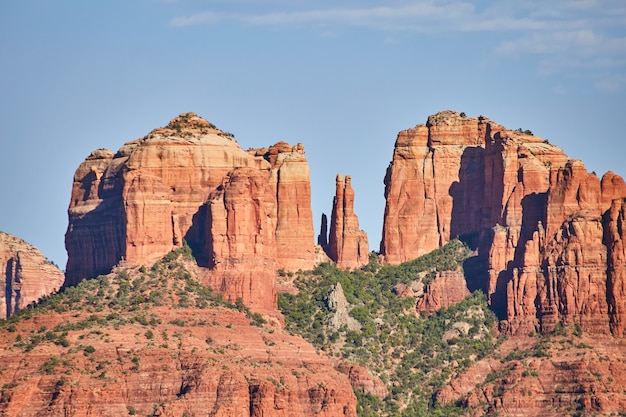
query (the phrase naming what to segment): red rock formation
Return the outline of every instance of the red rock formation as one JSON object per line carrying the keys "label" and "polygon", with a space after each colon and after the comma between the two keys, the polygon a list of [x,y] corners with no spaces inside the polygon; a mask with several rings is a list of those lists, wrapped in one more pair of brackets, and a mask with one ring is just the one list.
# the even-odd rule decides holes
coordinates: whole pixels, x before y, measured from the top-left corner
{"label": "red rock formation", "polygon": [[339,268],[350,269],[359,267],[368,263],[369,259],[369,246],[366,232],[359,229],[358,218],[354,212],[354,192],[351,186],[351,180],[350,176],[346,176],[344,181],[343,175],[339,174],[336,178],[336,194],[333,203],[333,208],[331,218],[330,234],[328,240],[328,255],[336,263]]}
{"label": "red rock formation", "polygon": [[[393,159],[386,176],[386,205],[381,252],[390,264],[412,259],[441,245],[457,235],[478,237],[478,252],[474,264],[487,275],[474,279],[473,286],[485,290],[494,309],[503,320],[503,328],[514,333],[551,329],[558,323],[577,323],[587,330],[601,333],[622,331],[620,314],[623,297],[620,288],[621,272],[614,273],[610,258],[621,251],[617,238],[618,232],[607,232],[606,227],[616,230],[617,208],[605,215],[614,200],[626,197],[626,186],[621,178],[609,172],[600,180],[593,174],[588,173],[580,161],[571,161],[560,149],[537,137],[517,131],[509,131],[485,118],[466,118],[450,111],[429,117],[427,124],[399,133]],[[612,244],[617,252],[607,252]]]}
{"label": "red rock formation", "polygon": [[337,370],[348,376],[348,378],[353,388],[360,390],[364,393],[372,395],[382,400],[388,395],[388,390],[385,384],[378,378],[372,375],[368,370],[357,364],[343,362],[338,365]]}
{"label": "red rock formation", "polygon": [[[238,417],[277,416],[356,417],[356,399],[347,377],[335,369],[327,357],[320,356],[303,338],[287,334],[280,330],[251,326],[245,315],[234,310],[212,307],[201,309],[164,306],[152,306],[149,313],[154,320],[150,327],[126,320],[116,327],[104,319],[112,310],[95,313],[101,319],[87,329],[75,324],[86,321],[87,313],[34,314],[33,318],[19,323],[16,332],[0,331],[0,351],[2,398],[0,402],[0,416],[123,416],[131,414],[179,417],[184,415]],[[67,347],[44,340],[27,351],[16,346],[16,334],[26,340],[44,326],[52,332],[58,325],[67,328]],[[83,346],[92,346],[93,353],[85,353]],[[152,332],[151,338],[144,336],[148,329]],[[182,327],[173,322],[190,323]],[[102,330],[107,336],[97,336]]]}
{"label": "red rock formation", "polygon": [[444,244],[457,235],[473,232],[478,229],[482,218],[482,198],[484,190],[483,156],[486,137],[501,128],[485,118],[468,118],[451,111],[445,111],[429,117],[427,123],[399,133],[395,145],[393,158],[385,178],[385,196],[386,200],[381,251],[387,262],[394,264],[414,259]]}
{"label": "red rock formation", "polygon": [[[251,168],[264,176],[271,210],[268,214],[273,222],[272,239],[266,238],[263,243],[274,245],[263,253],[274,253],[276,267],[290,271],[311,268],[314,264],[314,238],[310,199],[309,170],[302,145],[292,146],[282,142],[263,150],[243,151],[231,136],[193,113],[187,113],[173,119],[167,127],[156,129],[143,138],[127,143],[115,154],[107,150],[94,151],[76,171],[69,210],[69,224],[66,236],[66,247],[68,252],[67,285],[74,285],[83,278],[107,272],[120,261],[128,265],[149,264],[187,241],[200,264],[213,265],[215,261],[230,262],[233,274],[234,254],[243,255],[242,248],[254,249],[259,242],[243,242],[259,236],[245,230],[246,225],[228,225],[230,239],[236,232],[239,248],[228,255],[209,252],[217,246],[205,240],[214,236],[206,233],[207,199],[233,168]],[[262,276],[274,273],[274,263]],[[256,272],[268,262],[260,261],[255,268]],[[240,294],[242,288],[233,291]]]}
{"label": "red rock formation", "polygon": [[[624,339],[598,335],[582,337],[576,346],[567,343],[565,337],[558,343],[552,343],[548,357],[527,357],[523,359],[506,359],[496,360],[489,358],[476,362],[465,372],[454,377],[449,384],[437,392],[434,400],[439,404],[447,404],[458,401],[468,410],[479,410],[478,415],[495,415],[555,417],[572,414],[573,409],[582,414],[601,415],[615,415],[626,407],[626,396],[623,389],[626,369],[624,362]],[[518,336],[505,341],[499,351],[501,358],[514,358],[528,349],[532,352],[534,340]]]}
{"label": "red rock formation", "polygon": [[275,276],[276,267],[275,221],[274,196],[268,183],[267,172],[248,168],[237,168],[229,173],[220,187],[210,195],[207,205],[206,237],[210,262],[213,270],[208,278],[212,287],[222,292],[232,302],[241,297],[245,304],[256,309],[276,309],[276,291]]}
{"label": "red rock formation", "polygon": [[621,326],[612,324],[620,321],[614,307],[625,302],[622,293],[613,284],[615,276],[609,254],[615,233],[611,233],[611,214],[606,212],[611,199],[618,194],[626,195],[626,189],[622,180],[609,172],[601,182],[594,174],[588,173],[580,161],[570,161],[560,168],[552,168],[545,210],[545,231],[542,222],[537,225],[531,239],[526,242],[523,253],[508,266],[513,278],[507,283],[509,296],[507,312],[507,321],[512,333],[538,329],[549,332],[558,324],[578,324],[586,331],[597,333],[620,332]]}
{"label": "red rock formation", "polygon": [[6,319],[18,310],[22,309],[45,296],[57,291],[62,285],[65,278],[63,272],[44,257],[39,250],[21,239],[0,231],[0,263],[3,273],[3,278],[0,284],[0,302],[3,307],[0,318]]}
{"label": "red rock formation", "polygon": [[463,272],[459,271],[445,271],[437,274],[435,278],[425,286],[423,295],[418,298],[416,305],[416,311],[419,313],[423,311],[434,312],[443,308],[447,308],[462,301],[470,294]]}
{"label": "red rock formation", "polygon": [[300,142],[296,147],[283,142],[279,142],[267,149],[259,149],[251,151],[257,156],[261,156],[271,164],[269,183],[272,187],[276,199],[275,204],[276,216],[276,261],[278,267],[288,271],[306,270],[314,267],[314,235],[312,211],[311,207],[310,174],[309,166],[304,154],[304,147]]}
{"label": "red rock formation", "polygon": [[605,241],[608,248],[608,272],[607,287],[611,332],[616,335],[623,335],[626,325],[626,209],[626,199],[620,200],[617,199],[612,202],[610,209],[606,212],[604,220]]}

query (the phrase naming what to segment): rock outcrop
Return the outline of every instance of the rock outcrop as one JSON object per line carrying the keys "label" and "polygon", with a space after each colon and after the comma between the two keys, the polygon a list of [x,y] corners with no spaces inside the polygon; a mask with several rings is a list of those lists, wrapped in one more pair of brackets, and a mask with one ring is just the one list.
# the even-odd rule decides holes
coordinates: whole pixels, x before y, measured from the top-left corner
{"label": "rock outcrop", "polygon": [[[85,278],[108,272],[114,266],[121,263],[128,265],[149,264],[187,241],[201,265],[214,266],[221,262],[219,276],[224,277],[225,270],[246,272],[254,253],[262,252],[265,260],[271,253],[276,262],[269,265],[264,259],[258,262],[253,271],[259,272],[261,267],[269,267],[260,275],[266,277],[280,267],[286,270],[309,269],[314,265],[314,237],[310,198],[309,170],[302,145],[292,146],[282,142],[268,148],[243,151],[231,136],[191,112],[175,118],[164,128],[155,129],[143,138],[126,143],[117,153],[102,149],[93,152],[76,170],[69,211],[69,226],[66,234],[67,262],[67,285],[73,285]],[[230,187],[231,194],[252,192],[218,213],[216,200]],[[248,223],[232,224],[234,218],[252,222],[262,211],[267,217],[262,229],[247,231]],[[227,213],[239,204],[244,204],[247,215]],[[244,255],[250,260],[240,264],[233,260],[247,250],[257,250]],[[228,176],[234,168],[246,168],[246,181],[242,175]],[[238,282],[239,290],[222,289],[228,294],[240,293],[242,282]],[[231,222],[226,229],[217,231],[217,224],[226,225],[228,215]],[[230,255],[225,251],[215,253],[217,247],[229,247]],[[229,246],[211,239],[224,239],[228,236]],[[248,188],[239,186],[248,180],[255,184]],[[274,289],[266,291],[275,300]],[[262,250],[258,245],[273,245]],[[261,176],[265,182],[264,187],[259,183]],[[264,234],[260,244],[258,232]],[[260,298],[255,303],[266,305]],[[267,229],[271,221],[273,230]],[[216,235],[206,231],[216,230]]]}
{"label": "rock outcrop", "polygon": [[250,151],[257,157],[261,156],[271,164],[269,182],[272,192],[275,197],[275,216],[276,260],[278,267],[288,271],[306,270],[311,268],[314,264],[315,253],[313,244],[314,240],[313,218],[311,206],[310,173],[309,166],[304,154],[304,146],[300,143],[294,146],[284,142],[280,142],[268,148],[257,149]]}
{"label": "rock outcrop", "polygon": [[0,318],[6,319],[14,313],[45,296],[57,291],[63,284],[65,278],[63,272],[46,258],[39,250],[21,239],[0,231],[0,264],[3,273],[0,285],[0,302],[3,307]]}
{"label": "rock outcrop", "polygon": [[366,394],[372,395],[382,400],[388,395],[388,390],[385,384],[377,377],[372,375],[368,370],[357,364],[342,362],[337,366],[337,370],[347,375],[353,389],[358,390]]}
{"label": "rock outcrop", "polygon": [[211,287],[219,291],[231,301],[241,298],[245,304],[256,309],[271,309],[276,307],[276,258],[274,202],[266,171],[248,168],[236,168],[226,176],[222,185],[210,195],[207,205],[206,236],[211,273],[207,275]]}
{"label": "rock outcrop", "polygon": [[523,333],[533,330],[550,331],[557,323],[581,325],[583,329],[598,333],[623,332],[623,313],[621,240],[618,207],[626,196],[626,188],[621,178],[609,172],[600,180],[595,174],[587,172],[582,162],[570,160],[561,149],[527,132],[508,130],[484,117],[469,118],[451,111],[447,111],[429,117],[427,123],[399,133],[392,160],[385,178],[386,204],[381,251],[388,263],[397,263],[409,260],[428,252],[458,236],[478,245],[477,255],[467,263],[473,273],[468,283],[471,290],[481,288],[487,293],[492,307],[502,320],[502,328],[512,333]]}
{"label": "rock outcrop", "polygon": [[341,283],[338,282],[329,294],[326,301],[328,308],[331,312],[329,319],[329,326],[335,329],[339,329],[345,325],[350,330],[361,330],[361,325],[357,320],[349,314],[351,307],[346,298],[342,288]]}
{"label": "rock outcrop", "polygon": [[467,118],[449,110],[429,117],[427,123],[399,133],[395,145],[393,159],[387,170],[385,178],[385,193],[386,203],[382,238],[380,250],[388,263],[395,264],[414,259],[435,249],[458,235],[473,232],[479,228],[482,217],[482,197],[485,185],[483,157],[485,140],[495,130],[503,130],[500,126],[491,124],[487,118]]}
{"label": "rock outcrop", "polygon": [[419,313],[423,311],[434,312],[443,308],[447,308],[460,302],[470,295],[464,275],[461,271],[445,271],[437,274],[435,278],[426,285],[423,294],[418,299],[416,305],[416,311]]}
{"label": "rock outcrop", "polygon": [[[346,269],[351,269],[360,267],[368,263],[369,259],[369,245],[366,232],[360,230],[357,216],[354,212],[354,191],[351,186],[351,177],[339,174],[336,178],[336,192],[333,203],[333,207],[331,217],[330,232],[328,237],[326,250],[329,256],[336,264],[339,268]],[[321,236],[317,241],[322,242],[327,241]],[[324,217],[322,223],[322,233],[325,233],[324,228]]]}
{"label": "rock outcrop", "polygon": [[604,223],[605,241],[608,248],[608,271],[607,288],[611,332],[616,335],[623,335],[626,325],[626,199],[621,200],[614,199],[610,208],[604,215]]}

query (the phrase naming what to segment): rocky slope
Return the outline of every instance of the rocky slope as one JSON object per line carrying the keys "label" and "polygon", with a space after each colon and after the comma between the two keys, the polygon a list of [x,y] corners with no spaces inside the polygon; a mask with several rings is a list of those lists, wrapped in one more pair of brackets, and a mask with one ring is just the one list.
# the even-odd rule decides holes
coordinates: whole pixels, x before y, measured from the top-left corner
{"label": "rocky slope", "polygon": [[457,235],[478,245],[477,256],[466,265],[473,272],[469,289],[481,288],[488,294],[491,305],[502,320],[503,330],[523,334],[535,329],[549,332],[557,324],[580,324],[586,331],[623,333],[622,314],[621,272],[609,268],[609,251],[620,266],[621,231],[616,231],[617,220],[612,220],[608,210],[626,196],[626,188],[621,178],[609,172],[601,180],[592,173],[588,173],[580,161],[572,161],[558,148],[528,132],[508,130],[484,117],[472,118],[448,110],[429,117],[427,123],[399,133],[392,160],[385,179],[386,204],[381,252],[389,264],[406,261],[444,244]]}
{"label": "rocky slope", "polygon": [[[333,206],[331,217],[330,231],[327,239],[320,237],[320,242],[328,242],[324,246],[327,253],[331,260],[335,262],[339,268],[348,269],[356,268],[367,264],[369,257],[369,247],[367,235],[364,231],[359,228],[358,218],[354,211],[354,191],[351,186],[351,177],[339,174],[336,178],[336,193],[333,202]],[[321,226],[324,230],[324,219]]]}
{"label": "rocky slope", "polygon": [[233,416],[356,416],[354,394],[347,376],[335,370],[330,360],[317,354],[312,346],[299,337],[283,333],[278,317],[253,313],[240,302],[233,306],[199,284],[198,268],[177,252],[150,267],[119,268],[109,275],[85,281],[61,294],[49,297],[37,308],[25,311],[6,322],[0,322],[0,414],[4,416],[113,416],[128,415],[179,416],[184,415]]}
{"label": "rocky slope", "polygon": [[626,407],[626,396],[623,391],[625,368],[624,362],[624,339],[605,336],[572,335],[563,327],[557,335],[549,337],[517,337],[503,343],[496,353],[500,358],[489,357],[475,363],[464,373],[452,379],[448,385],[437,392],[434,400],[440,408],[454,404],[461,405],[465,416],[501,415],[514,416],[538,416],[587,415],[602,416],[619,415]]}
{"label": "rocky slope", "polygon": [[[260,243],[244,239],[255,239],[260,225],[255,223],[262,210],[272,224],[272,230],[268,230],[269,224],[263,224],[264,244],[273,245],[262,250],[275,258],[275,266],[288,270],[313,267],[314,257],[313,227],[310,200],[309,172],[302,145],[293,147],[283,142],[269,148],[243,151],[231,136],[193,113],[188,113],[175,118],[164,128],[155,129],[143,138],[126,143],[117,153],[102,149],[93,152],[76,170],[69,211],[69,224],[66,236],[68,259],[66,273],[68,285],[74,285],[82,279],[110,271],[116,264],[137,265],[153,262],[187,241],[192,248],[200,264],[212,267],[227,259],[233,260],[242,254],[243,247],[252,248]],[[263,177],[265,195],[242,194],[234,206],[223,201],[223,208],[217,210],[216,196],[229,181],[240,180],[243,172],[231,171],[238,168],[247,168],[246,174],[254,183]],[[238,203],[250,208],[245,216],[237,216],[232,211]],[[231,192],[259,192],[257,188],[233,187]],[[226,235],[214,227],[229,221],[230,225]],[[257,299],[256,304],[276,303],[269,289],[270,299]],[[244,273],[249,264],[238,266],[230,261],[229,271],[239,268]],[[262,273],[267,275],[276,272],[273,264]],[[226,294],[235,294],[229,289],[224,289]],[[226,237],[232,244],[223,244]]]}
{"label": "rocky slope", "polygon": [[0,302],[2,306],[1,318],[7,318],[18,310],[22,309],[46,295],[56,291],[61,287],[65,279],[63,272],[44,257],[39,250],[21,239],[0,231],[0,265],[3,273],[0,288]]}

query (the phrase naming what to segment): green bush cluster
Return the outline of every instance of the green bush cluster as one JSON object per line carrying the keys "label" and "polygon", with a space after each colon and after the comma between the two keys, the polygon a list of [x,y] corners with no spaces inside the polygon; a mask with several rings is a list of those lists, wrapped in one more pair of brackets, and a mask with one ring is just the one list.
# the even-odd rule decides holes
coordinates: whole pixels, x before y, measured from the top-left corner
{"label": "green bush cluster", "polygon": [[[393,287],[399,283],[408,285],[417,280],[425,280],[441,271],[460,270],[470,250],[461,242],[454,240],[443,247],[413,261],[396,266],[379,266],[376,255],[370,256],[370,263],[362,269],[349,272],[339,269],[328,263],[321,264],[312,271],[301,273],[294,281],[299,290],[297,294],[279,294],[279,307],[285,316],[286,328],[292,333],[301,335],[319,349],[364,366],[388,385],[389,395],[383,400],[358,392],[358,415],[363,416],[380,416],[458,415],[462,409],[455,404],[438,409],[432,401],[434,393],[455,374],[464,370],[475,360],[490,354],[494,350],[495,342],[488,330],[495,324],[495,315],[488,309],[485,294],[476,291],[459,304],[432,314],[415,314],[415,298],[399,298],[393,292]],[[351,306],[350,315],[360,323],[362,330],[334,329],[329,324],[330,311],[325,300],[337,283],[341,283],[346,298]],[[459,321],[470,324],[468,335],[459,336],[448,342],[443,342],[443,334]]]}

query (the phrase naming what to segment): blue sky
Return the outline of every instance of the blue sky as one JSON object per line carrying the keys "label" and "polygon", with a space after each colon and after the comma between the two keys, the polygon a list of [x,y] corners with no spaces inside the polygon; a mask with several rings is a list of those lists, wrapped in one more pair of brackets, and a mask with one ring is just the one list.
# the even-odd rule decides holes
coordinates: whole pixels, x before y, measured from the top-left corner
{"label": "blue sky", "polygon": [[0,2],[0,229],[26,239],[59,265],[65,266],[64,238],[73,172],[91,151],[102,146],[115,150],[184,112],[193,111],[233,134],[243,148],[266,146],[281,140],[304,143],[311,169],[313,208],[317,229],[321,212],[330,212],[336,173],[351,175],[356,194],[355,209],[374,249],[379,247],[384,206],[383,181],[397,132],[424,122],[429,115],[449,108],[473,116],[484,115],[511,129],[525,128],[557,145],[600,175],[609,169],[626,177],[626,140],[623,127],[626,117],[626,4],[623,0],[483,1],[359,1],[247,0],[211,1],[189,0],[55,1],[7,0]]}

